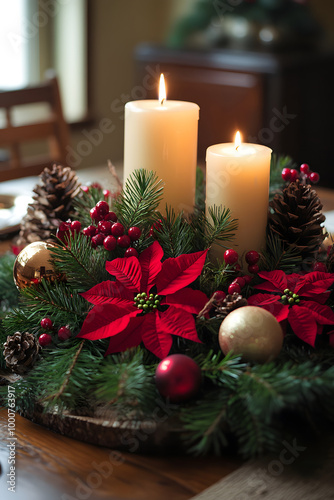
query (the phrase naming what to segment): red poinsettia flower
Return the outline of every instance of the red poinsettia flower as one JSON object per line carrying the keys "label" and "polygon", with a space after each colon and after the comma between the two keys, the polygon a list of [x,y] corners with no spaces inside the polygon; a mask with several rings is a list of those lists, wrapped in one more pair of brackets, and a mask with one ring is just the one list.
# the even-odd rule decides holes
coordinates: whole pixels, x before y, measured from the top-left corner
{"label": "red poinsettia flower", "polygon": [[329,306],[324,305],[330,294],[329,288],[334,282],[334,274],[319,272],[312,272],[304,275],[294,274],[287,275],[282,271],[274,271],[270,272],[260,272],[258,275],[266,281],[254,287],[272,293],[261,293],[251,296],[248,300],[249,305],[259,306],[265,308],[274,315],[279,322],[287,320],[295,334],[304,341],[313,346],[315,345],[316,336],[321,333],[323,329],[323,325],[334,325],[334,314],[332,310]]}
{"label": "red poinsettia flower", "polygon": [[155,242],[138,257],[118,258],[106,263],[106,269],[117,281],[104,281],[81,295],[94,305],[84,321],[79,337],[94,340],[110,337],[110,343],[106,353],[119,352],[138,345],[143,342],[146,348],[160,358],[167,357],[172,345],[172,334],[200,343],[196,330],[193,314],[198,314],[208,300],[204,292],[186,287],[200,275],[206,258],[207,251],[181,255],[176,258],[169,258],[162,263],[163,251],[159,243]]}

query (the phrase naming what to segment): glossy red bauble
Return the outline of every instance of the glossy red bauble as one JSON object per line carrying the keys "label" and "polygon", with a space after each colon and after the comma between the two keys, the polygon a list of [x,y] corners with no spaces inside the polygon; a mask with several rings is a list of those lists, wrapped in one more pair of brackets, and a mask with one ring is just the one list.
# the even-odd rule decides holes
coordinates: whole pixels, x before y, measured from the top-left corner
{"label": "glossy red bauble", "polygon": [[228,265],[231,265],[235,264],[238,260],[238,254],[235,250],[231,249],[229,249],[225,251],[224,256],[225,263]]}
{"label": "glossy red bauble", "polygon": [[171,402],[178,403],[185,401],[193,397],[198,393],[201,386],[202,379],[201,370],[195,361],[191,358],[182,354],[173,354],[162,360],[157,367],[155,375],[156,385],[158,390],[163,397],[168,398]]}
{"label": "glossy red bauble", "polygon": [[38,341],[39,339],[39,344],[43,347],[45,347],[50,344],[52,343],[52,339],[51,335],[47,334],[48,333],[44,333],[40,335]]}

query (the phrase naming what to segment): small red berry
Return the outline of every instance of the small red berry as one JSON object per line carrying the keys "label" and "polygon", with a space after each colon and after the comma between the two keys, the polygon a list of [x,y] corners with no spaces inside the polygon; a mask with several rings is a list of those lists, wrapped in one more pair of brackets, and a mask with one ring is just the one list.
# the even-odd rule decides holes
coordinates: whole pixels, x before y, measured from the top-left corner
{"label": "small red berry", "polygon": [[257,251],[253,250],[252,250],[248,252],[247,252],[245,256],[245,259],[248,265],[249,263],[250,265],[255,264],[259,261],[260,257]]}
{"label": "small red berry", "polygon": [[320,178],[319,174],[316,172],[311,172],[308,177],[310,181],[314,184],[318,183]]}
{"label": "small red berry", "polygon": [[313,271],[322,272],[328,273],[327,269],[326,265],[322,262],[315,262],[313,266]]}
{"label": "small red berry", "polygon": [[252,274],[257,274],[259,271],[259,266],[256,264],[252,264],[248,266],[248,271]]}
{"label": "small red berry", "polygon": [[130,247],[131,243],[130,237],[127,235],[122,235],[117,238],[117,245],[122,248],[126,248]]}
{"label": "small red berry", "polygon": [[76,221],[78,220],[71,222],[70,228],[72,232],[74,232],[79,233],[81,229],[81,225],[80,221]]}
{"label": "small red berry", "polygon": [[117,222],[118,219],[116,214],[113,212],[112,211],[108,212],[104,217],[104,220],[115,222]]}
{"label": "small red berry", "polygon": [[117,243],[117,241],[115,237],[110,235],[104,238],[103,245],[106,250],[111,251],[115,250]]}
{"label": "small red berry", "polygon": [[295,182],[299,177],[299,174],[297,170],[295,169],[291,169],[290,172],[290,180],[291,182]]}
{"label": "small red berry", "polygon": [[89,187],[87,186],[81,186],[82,191],[86,193],[90,192],[89,191]]}
{"label": "small red berry", "polygon": [[92,237],[92,242],[94,249],[97,245],[98,246],[104,245],[103,244],[105,238],[105,235],[101,233],[98,233]]}
{"label": "small red berry", "polygon": [[251,276],[247,275],[246,275],[244,276],[243,277],[243,278],[245,282],[246,285],[250,284],[250,282],[251,282],[253,278]]}
{"label": "small red berry", "polygon": [[48,333],[44,333],[40,335],[38,340],[40,345],[43,347],[45,347],[51,343],[52,343],[52,339],[51,335],[47,334]]}
{"label": "small red berry", "polygon": [[68,244],[69,238],[69,232],[68,230],[64,231],[62,231],[58,228],[56,232],[56,237],[60,239],[60,240],[66,244]]}
{"label": "small red berry", "polygon": [[283,168],[282,173],[282,179],[285,181],[290,181],[291,175],[291,170],[288,168]]}
{"label": "small red berry", "polygon": [[42,319],[40,324],[43,329],[50,330],[53,328],[53,324],[51,319],[47,317],[46,317]]}
{"label": "small red berry", "polygon": [[58,331],[58,338],[63,341],[64,341],[71,337],[71,333],[72,333],[68,325],[62,327],[60,327]]}
{"label": "small red berry", "polygon": [[93,220],[97,222],[103,219],[105,217],[96,209],[98,208],[94,207],[90,210],[90,215]]}
{"label": "small red berry", "polygon": [[111,228],[111,232],[113,236],[122,236],[124,233],[124,226],[120,223],[116,222]]}
{"label": "small red berry", "polygon": [[242,288],[244,287],[246,283],[243,277],[238,277],[234,279],[232,283],[237,283]]}
{"label": "small red berry", "polygon": [[58,228],[60,230],[58,231],[62,231],[65,232],[69,230],[71,223],[69,222],[61,222]]}
{"label": "small red berry", "polygon": [[97,233],[97,229],[94,225],[90,225],[83,229],[83,234],[87,235],[85,236],[93,237]]}
{"label": "small red berry", "polygon": [[231,294],[235,293],[235,292],[239,294],[241,293],[241,288],[239,284],[235,282],[233,282],[229,285],[228,289],[228,293]]}
{"label": "small red berry", "polygon": [[111,225],[110,221],[103,220],[98,223],[98,231],[104,234],[105,235],[110,235],[111,233]]}
{"label": "small red berry", "polygon": [[300,166],[300,172],[306,175],[310,172],[310,168],[308,164],[305,163]]}
{"label": "small red berry", "polygon": [[235,263],[234,269],[237,273],[238,272],[241,270],[241,267],[239,263],[237,263],[236,265]]}
{"label": "small red berry", "polygon": [[229,249],[225,251],[224,256],[225,263],[229,265],[232,265],[236,263],[238,259],[238,254],[235,250],[231,249]]}
{"label": "small red berry", "polygon": [[109,204],[105,201],[99,201],[96,205],[96,209],[98,212],[100,214],[104,216],[108,213],[109,213]]}
{"label": "small red berry", "polygon": [[154,237],[155,235],[155,231],[160,232],[162,228],[162,220],[160,219],[154,223],[151,227],[150,229],[149,236]]}
{"label": "small red berry", "polygon": [[125,252],[124,257],[128,258],[129,257],[137,257],[138,259],[138,253],[136,249],[132,247],[128,248]]}
{"label": "small red berry", "polygon": [[90,188],[95,189],[103,190],[102,189],[102,187],[100,183],[96,182],[92,183],[90,186]]}
{"label": "small red berry", "polygon": [[111,196],[111,194],[110,190],[106,189],[104,189],[103,192],[104,197],[107,198],[110,196]]}
{"label": "small red berry", "polygon": [[226,297],[226,293],[224,291],[219,290],[215,292],[214,291],[213,297],[215,301],[215,302],[219,302],[223,301]]}
{"label": "small red berry", "polygon": [[128,235],[132,241],[135,241],[139,239],[142,233],[141,229],[139,227],[135,226],[131,227],[130,227],[128,231]]}

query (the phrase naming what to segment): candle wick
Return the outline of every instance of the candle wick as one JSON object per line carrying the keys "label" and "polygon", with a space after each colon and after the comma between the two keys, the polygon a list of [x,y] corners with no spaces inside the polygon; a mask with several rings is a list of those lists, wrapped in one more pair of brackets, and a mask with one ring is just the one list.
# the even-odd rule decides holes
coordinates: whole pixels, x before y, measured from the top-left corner
{"label": "candle wick", "polygon": [[162,98],[160,102],[160,103],[162,106],[165,100],[165,98]]}
{"label": "candle wick", "polygon": [[236,151],[238,151],[239,145],[236,146]]}

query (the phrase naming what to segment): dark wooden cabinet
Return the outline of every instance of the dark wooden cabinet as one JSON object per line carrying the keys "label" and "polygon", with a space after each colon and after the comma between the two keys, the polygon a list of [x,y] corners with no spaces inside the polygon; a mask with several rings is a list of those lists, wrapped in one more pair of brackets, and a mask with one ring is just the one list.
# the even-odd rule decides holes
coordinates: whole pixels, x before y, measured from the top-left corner
{"label": "dark wooden cabinet", "polygon": [[[206,148],[213,144],[232,141],[236,130],[242,131],[244,142],[257,142],[271,147],[276,153],[290,155],[298,163],[308,162],[312,169],[320,172],[322,184],[334,186],[334,100],[333,96],[334,82],[334,50],[318,50],[279,53],[238,51],[219,49],[207,51],[180,51],[149,45],[142,45],[137,47],[135,55],[136,73],[136,84],[142,85],[149,69],[154,70],[159,66],[166,76],[167,84],[167,98],[197,102],[200,107],[199,136],[198,149],[200,161],[204,159]],[[158,89],[152,89],[146,91],[148,98],[157,98]]]}

